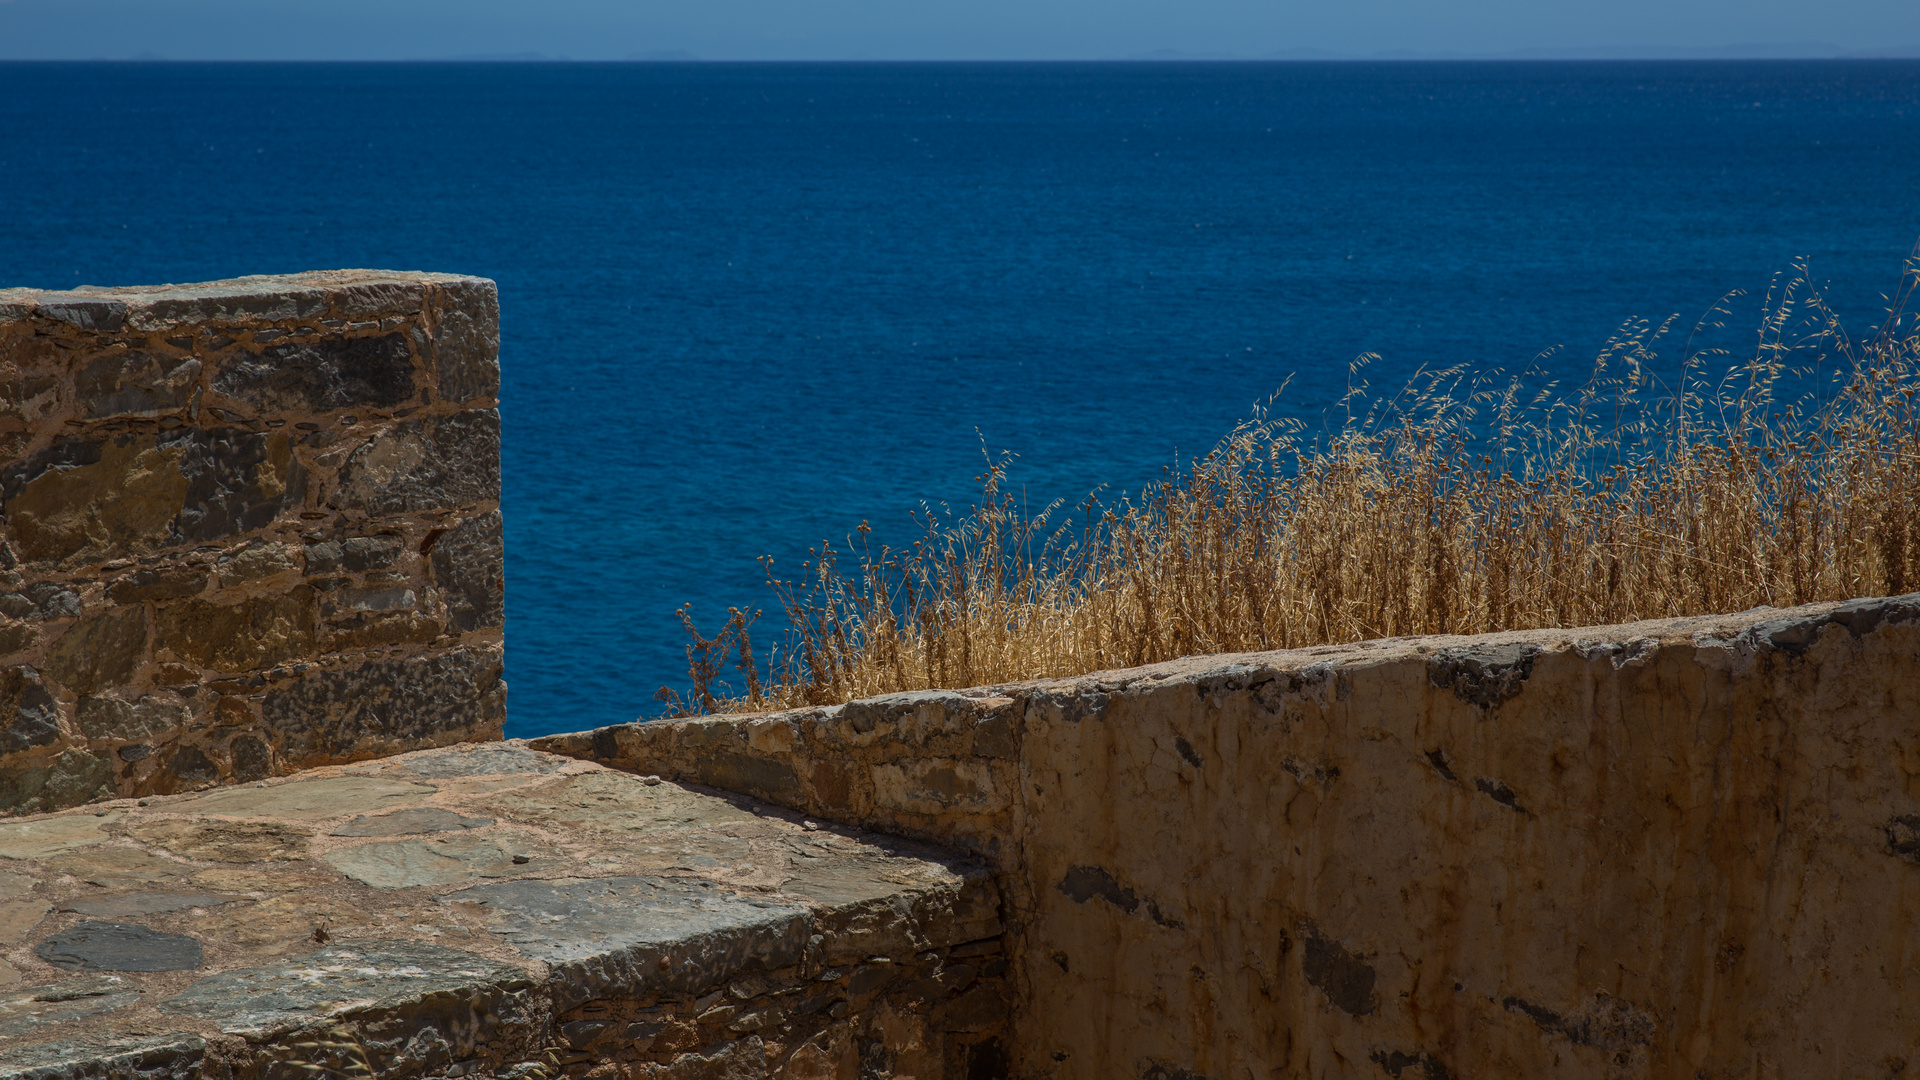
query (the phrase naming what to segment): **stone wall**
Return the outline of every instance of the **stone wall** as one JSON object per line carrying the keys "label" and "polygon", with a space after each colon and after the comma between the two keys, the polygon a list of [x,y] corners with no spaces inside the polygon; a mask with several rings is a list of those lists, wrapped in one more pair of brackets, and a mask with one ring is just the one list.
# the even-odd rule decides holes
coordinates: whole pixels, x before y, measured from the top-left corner
{"label": "stone wall", "polygon": [[40,812],[111,796],[162,794],[449,742],[498,737],[504,716],[496,289],[489,280],[435,274],[341,271],[180,286],[64,292],[0,290],[0,813]]}
{"label": "stone wall", "polygon": [[751,793],[823,818],[941,840],[986,855],[998,869],[1016,959],[1014,1076],[1060,1080],[1236,1080],[1273,1077],[1476,1078],[1899,1076],[1920,1065],[1920,987],[1907,963],[1920,946],[1920,594],[1918,596],[1579,630],[1385,641],[1280,653],[1204,658],[1049,683],[885,699],[779,715],[636,724],[538,741],[552,751]]}

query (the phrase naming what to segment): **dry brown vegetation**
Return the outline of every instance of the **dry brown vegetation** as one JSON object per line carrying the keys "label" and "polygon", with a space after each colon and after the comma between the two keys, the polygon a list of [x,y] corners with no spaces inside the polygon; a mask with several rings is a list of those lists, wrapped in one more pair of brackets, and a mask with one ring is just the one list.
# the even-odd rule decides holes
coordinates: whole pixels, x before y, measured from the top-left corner
{"label": "dry brown vegetation", "polygon": [[[763,685],[747,637],[753,618],[736,610],[715,639],[690,631],[691,700],[661,692],[671,711],[829,704],[899,690],[982,685],[1140,665],[1186,655],[1276,649],[1392,636],[1599,624],[1903,592],[1920,587],[1920,330],[1904,308],[1920,277],[1912,258],[1880,331],[1852,341],[1799,266],[1766,296],[1757,350],[1743,360],[1694,342],[1725,326],[1734,293],[1679,342],[1675,323],[1629,322],[1603,349],[1590,382],[1577,389],[1459,368],[1423,372],[1392,398],[1369,398],[1360,362],[1328,433],[1261,412],[1186,469],[1111,507],[1090,499],[1063,525],[1059,503],[1031,513],[1006,489],[1006,458],[988,463],[981,502],[958,520],[923,514],[924,536],[905,551],[870,548],[866,523],[844,551],[821,547],[799,582],[773,579],[790,632]],[[1661,348],[1680,348],[1677,378],[1657,379]],[[732,665],[745,677],[738,687],[723,685]]]}

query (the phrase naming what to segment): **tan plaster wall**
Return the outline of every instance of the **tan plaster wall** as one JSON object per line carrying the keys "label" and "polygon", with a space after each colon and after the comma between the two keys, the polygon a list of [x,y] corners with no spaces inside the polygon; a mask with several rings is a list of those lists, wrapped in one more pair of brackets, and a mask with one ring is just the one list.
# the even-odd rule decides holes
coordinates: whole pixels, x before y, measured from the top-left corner
{"label": "tan plaster wall", "polygon": [[169,793],[398,751],[499,736],[504,715],[496,290],[486,279],[379,271],[336,271],[190,285],[50,292],[0,289],[0,813],[42,812],[105,797]]}
{"label": "tan plaster wall", "polygon": [[1402,1080],[1497,1077],[1899,1077],[1920,1068],[1920,932],[1920,595],[1901,598],[1567,631],[1389,641],[1293,652],[1205,658],[1051,683],[897,698],[778,716],[650,723],[544,740],[546,748],[752,793],[827,818],[935,838],[988,855],[999,868],[1020,959],[1016,1075],[1067,1080],[1390,1076]]}

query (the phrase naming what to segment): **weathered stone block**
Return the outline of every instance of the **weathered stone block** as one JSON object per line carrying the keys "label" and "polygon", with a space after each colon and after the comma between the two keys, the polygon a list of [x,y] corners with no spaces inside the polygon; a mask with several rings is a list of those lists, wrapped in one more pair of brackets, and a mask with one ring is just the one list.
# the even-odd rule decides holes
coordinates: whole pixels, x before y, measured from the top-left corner
{"label": "weathered stone block", "polygon": [[327,641],[330,648],[341,650],[366,648],[407,643],[426,644],[440,637],[443,631],[442,623],[417,611],[403,610],[382,612],[360,612],[329,620]]}
{"label": "weathered stone block", "polygon": [[42,759],[23,764],[0,768],[0,807],[18,813],[48,812],[78,805],[111,794],[112,768],[109,762],[78,749],[70,749],[50,761]]}
{"label": "weathered stone block", "polygon": [[125,607],[90,616],[75,623],[53,644],[48,656],[45,672],[62,686],[76,694],[92,694],[104,689],[127,684],[146,657],[148,624],[145,609],[141,607]]}
{"label": "weathered stone block", "polygon": [[180,565],[170,565],[133,571],[109,585],[108,595],[117,604],[132,604],[147,600],[163,600],[193,596],[205,590],[211,575],[204,566]]}
{"label": "weathered stone block", "polygon": [[273,774],[271,747],[262,739],[253,735],[241,735],[234,738],[229,745],[233,777],[236,782],[247,782],[261,779]]}
{"label": "weathered stone block", "polygon": [[224,360],[212,381],[213,391],[265,414],[295,411],[328,412],[353,408],[392,408],[412,402],[417,393],[410,345],[405,334],[391,333],[382,335],[345,338],[332,336],[268,344],[256,354]]}
{"label": "weathered stone block", "polygon": [[497,412],[489,410],[405,422],[376,437],[354,451],[341,471],[340,485],[327,502],[336,509],[362,510],[374,514],[392,514],[454,509],[499,498],[499,420]]}
{"label": "weathered stone block", "polygon": [[52,563],[70,566],[151,552],[171,542],[174,524],[186,502],[190,484],[181,469],[182,447],[173,442],[162,448],[154,436],[123,435],[104,440],[70,439],[0,471],[4,483],[6,527],[18,556],[29,563]]}
{"label": "weathered stone block", "polygon": [[174,356],[170,357],[137,351],[112,351],[85,364],[74,375],[74,389],[85,416],[99,418],[118,416],[156,416],[185,411],[194,401],[203,364],[197,358]]}
{"label": "weathered stone block", "polygon": [[449,628],[456,633],[502,626],[504,621],[504,550],[501,514],[494,512],[464,521],[440,540],[431,553],[431,563],[436,585],[441,589],[447,605]]}
{"label": "weathered stone block", "polygon": [[357,573],[389,567],[397,560],[406,547],[404,541],[399,536],[382,535],[350,537],[340,543],[340,565],[346,570]]}
{"label": "weathered stone block", "polygon": [[499,312],[497,290],[492,281],[470,279],[442,284],[436,290],[438,302],[434,305],[433,354],[441,399],[452,402],[490,401],[499,395]]}
{"label": "weathered stone block", "polygon": [[285,762],[310,763],[367,754],[376,748],[388,752],[435,744],[462,735],[479,738],[496,737],[505,714],[505,687],[498,651],[463,647],[443,654],[368,662],[357,666],[312,672],[265,695],[264,721]]}
{"label": "weathered stone block", "polygon": [[0,668],[0,754],[10,754],[58,742],[61,737],[57,704],[34,670],[26,667]]}
{"label": "weathered stone block", "polygon": [[12,618],[33,621],[46,621],[80,616],[82,610],[79,594],[65,584],[50,582],[33,582],[23,586],[16,592],[0,594],[0,613]]}
{"label": "weathered stone block", "polygon": [[222,557],[217,565],[223,585],[234,585],[294,569],[299,565],[295,548],[288,544],[261,541],[238,552]]}
{"label": "weathered stone block", "polygon": [[293,457],[291,436],[282,431],[252,433],[231,429],[187,429],[161,439],[160,448],[178,447],[180,471],[188,483],[179,508],[177,530],[182,540],[203,543],[261,529],[303,502],[306,479],[305,470]]}
{"label": "weathered stone block", "polygon": [[113,299],[74,295],[63,299],[40,301],[35,308],[35,314],[41,317],[67,323],[81,330],[111,333],[121,330],[125,324],[128,308],[125,302]]}
{"label": "weathered stone block", "polygon": [[184,730],[192,717],[185,705],[177,701],[153,696],[144,696],[136,703],[109,696],[84,696],[79,701],[76,711],[76,724],[84,738],[90,739],[134,741],[168,737]]}
{"label": "weathered stone block", "polygon": [[312,654],[316,644],[316,628],[311,589],[302,585],[283,595],[258,596],[235,604],[219,605],[207,601],[195,600],[169,606],[160,613],[156,636],[158,647],[170,649],[181,658],[219,672],[242,672],[268,667],[286,660]]}

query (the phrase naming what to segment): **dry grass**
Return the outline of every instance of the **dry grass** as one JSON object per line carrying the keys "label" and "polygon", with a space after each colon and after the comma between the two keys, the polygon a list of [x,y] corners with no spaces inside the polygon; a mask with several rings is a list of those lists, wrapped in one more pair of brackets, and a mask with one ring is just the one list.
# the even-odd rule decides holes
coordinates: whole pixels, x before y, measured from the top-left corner
{"label": "dry grass", "polygon": [[[1274,649],[1392,636],[1574,626],[1906,592],[1920,587],[1920,331],[1904,308],[1920,278],[1920,261],[1910,259],[1882,330],[1851,341],[1799,266],[1766,296],[1757,351],[1743,361],[1694,343],[1724,326],[1738,293],[1720,303],[1683,343],[1666,323],[1628,322],[1600,354],[1591,381],[1577,389],[1459,368],[1423,372],[1391,399],[1369,398],[1359,362],[1332,429],[1317,435],[1298,422],[1257,414],[1189,468],[1112,507],[1091,499],[1063,524],[1059,504],[1031,513],[1006,490],[1006,458],[988,462],[982,502],[956,521],[922,513],[923,538],[904,551],[869,548],[866,523],[845,549],[819,548],[799,582],[770,579],[790,629],[763,686],[746,636],[754,618],[736,610],[722,633],[689,646],[693,699],[661,693],[672,712],[836,703],[878,693],[1065,676],[1198,654]],[[1680,345],[1669,382],[1656,378],[1661,349]],[[729,659],[745,678],[738,689],[723,685]]]}

